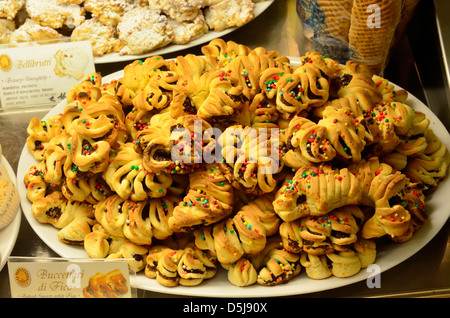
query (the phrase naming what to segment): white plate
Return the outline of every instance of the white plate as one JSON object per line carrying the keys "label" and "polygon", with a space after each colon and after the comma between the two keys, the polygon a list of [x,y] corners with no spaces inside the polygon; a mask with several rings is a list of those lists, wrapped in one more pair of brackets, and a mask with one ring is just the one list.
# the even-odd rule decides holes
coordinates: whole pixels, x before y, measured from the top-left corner
{"label": "white plate", "polygon": [[[374,274],[363,269],[357,275],[346,278],[331,277],[323,280],[314,280],[307,277],[303,269],[299,276],[286,284],[272,287],[267,287],[256,285],[240,288],[233,285],[228,281],[225,271],[221,269],[214,278],[202,282],[199,286],[191,287],[178,286],[173,288],[168,288],[161,285],[154,279],[147,278],[143,272],[138,273],[136,278],[135,287],[142,289],[160,293],[189,296],[212,297],[269,297],[295,295],[327,290],[344,286],[367,279]],[[429,211],[429,218],[425,225],[407,242],[402,244],[388,244],[378,249],[375,263],[380,267],[381,273],[401,263],[419,251],[439,232],[450,216],[450,208],[448,204],[447,197],[450,192],[450,179],[448,177],[441,182],[433,195],[428,198],[427,205]],[[25,146],[21,155],[18,168],[18,180],[23,212],[31,226],[40,238],[52,249],[63,258],[88,258],[87,254],[83,248],[67,245],[59,241],[56,236],[57,229],[49,225],[41,224],[34,218],[31,212],[31,204],[26,198],[26,189],[22,181],[25,174],[31,166],[37,163]],[[450,136],[444,125],[440,122],[436,115],[417,98],[410,94],[406,103],[420,112],[425,113],[430,122],[430,127],[446,146],[450,149]],[[44,117],[47,118],[62,112],[66,106],[66,102],[61,102]],[[105,83],[122,76],[123,71],[119,71],[103,78]],[[298,65],[299,58],[291,58],[292,65]],[[396,89],[400,88],[394,84]]]}
{"label": "white plate", "polygon": [[[94,63],[99,64],[141,59],[151,56],[167,54],[183,50],[208,42],[216,38],[222,37],[238,29],[240,27],[232,27],[219,32],[211,30],[199,38],[189,42],[185,44],[170,44],[166,46],[149,52],[141,55],[121,55],[118,53],[110,53],[100,57],[94,57]],[[261,2],[255,3],[254,14],[254,18],[252,21],[256,18],[268,8],[275,0],[266,0]]]}
{"label": "white plate", "polygon": [[[2,270],[8,259],[13,249],[17,239],[20,227],[21,221],[21,211],[19,207],[15,217],[11,223],[7,227],[0,231],[0,271]],[[16,176],[12,168],[6,158],[2,155],[0,158],[0,163],[4,164],[11,179],[16,186],[17,186]]]}

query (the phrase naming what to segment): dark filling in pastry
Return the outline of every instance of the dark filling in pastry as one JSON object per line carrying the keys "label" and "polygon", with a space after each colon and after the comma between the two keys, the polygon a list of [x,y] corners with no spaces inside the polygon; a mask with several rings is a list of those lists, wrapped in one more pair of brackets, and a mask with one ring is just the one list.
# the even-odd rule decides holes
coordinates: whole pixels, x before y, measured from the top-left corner
{"label": "dark filling in pastry", "polygon": [[343,148],[345,153],[350,156],[352,156],[351,150],[345,142],[343,138],[341,137],[339,137],[339,141]]}
{"label": "dark filling in pastry", "polygon": [[35,150],[39,150],[42,149],[42,142],[38,140],[34,142],[35,146]]}
{"label": "dark filling in pastry", "polygon": [[298,197],[296,202],[297,204],[298,205],[303,203],[306,202],[306,195],[302,194],[303,195],[299,195],[299,197]]}
{"label": "dark filling in pastry", "polygon": [[196,108],[192,103],[189,97],[186,97],[186,98],[183,103],[183,108],[184,112],[185,112],[189,114],[195,114],[197,113],[197,109]]}
{"label": "dark filling in pastry", "polygon": [[82,145],[82,154],[85,155],[92,154],[97,148],[97,146],[95,146],[93,147],[87,140],[83,140]]}
{"label": "dark filling in pastry", "polygon": [[50,217],[50,218],[59,219],[62,213],[60,208],[56,207],[51,207],[46,213],[46,215]]}
{"label": "dark filling in pastry", "polygon": [[157,161],[169,161],[170,159],[170,154],[164,150],[162,149],[157,149],[154,153],[153,158]]}
{"label": "dark filling in pastry", "polygon": [[393,196],[393,197],[389,199],[389,204],[391,207],[395,205],[401,205],[403,201],[401,197],[397,195]]}
{"label": "dark filling in pastry", "polygon": [[332,230],[331,233],[332,236],[336,238],[346,238],[350,237],[350,234],[348,233],[343,232],[339,231]]}

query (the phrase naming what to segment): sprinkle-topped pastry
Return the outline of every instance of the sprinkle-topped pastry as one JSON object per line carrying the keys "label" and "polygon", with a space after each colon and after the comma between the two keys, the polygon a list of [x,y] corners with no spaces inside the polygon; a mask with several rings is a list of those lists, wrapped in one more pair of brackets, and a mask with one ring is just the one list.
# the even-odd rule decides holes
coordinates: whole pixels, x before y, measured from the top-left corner
{"label": "sprinkle-topped pastry", "polygon": [[[36,162],[29,169],[23,180],[34,217],[40,222],[58,229],[57,238],[65,244],[82,245],[88,256],[94,258],[126,258],[131,269],[167,287],[200,285],[214,277],[220,266],[224,269],[230,284],[241,287],[253,285],[272,286],[294,281],[304,267],[307,278],[350,277],[377,261],[378,241],[387,239],[398,244],[409,241],[428,222],[427,198],[447,175],[450,158],[449,150],[432,129],[431,122],[424,113],[410,108],[405,91],[398,90],[385,79],[374,75],[368,67],[351,61],[342,65],[316,52],[307,52],[296,66],[278,52],[215,39],[201,48],[203,56],[188,54],[169,60],[157,55],[125,65],[122,75],[106,83],[98,73],[86,74],[67,94],[67,105],[61,113],[45,119],[32,118],[28,128],[27,149]],[[192,20],[179,22],[167,15],[178,13],[178,19],[188,19],[197,2],[164,0],[157,3],[171,5],[167,12],[153,12],[159,22],[191,24]],[[142,19],[146,1],[125,10],[118,23],[131,24],[133,18]],[[222,6],[226,2],[204,1],[206,6]],[[174,4],[181,4],[183,9],[176,13]],[[148,36],[133,26],[131,31]]]}

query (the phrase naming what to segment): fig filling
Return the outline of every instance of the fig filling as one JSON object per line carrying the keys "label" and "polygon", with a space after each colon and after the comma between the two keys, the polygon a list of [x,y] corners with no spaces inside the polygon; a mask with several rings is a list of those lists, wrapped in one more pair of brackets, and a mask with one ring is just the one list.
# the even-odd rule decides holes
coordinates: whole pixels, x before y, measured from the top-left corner
{"label": "fig filling", "polygon": [[331,233],[332,236],[336,238],[346,238],[350,237],[350,234],[348,233],[343,232],[339,231],[332,230]]}
{"label": "fig filling", "polygon": [[89,155],[93,153],[97,148],[97,146],[95,146],[93,147],[87,140],[83,140],[82,145],[82,154],[85,155]]}
{"label": "fig filling", "polygon": [[56,207],[51,207],[46,213],[46,215],[50,217],[58,220],[62,213],[60,208]]}
{"label": "fig filling", "polygon": [[184,112],[185,112],[189,114],[195,114],[197,113],[197,109],[196,108],[192,103],[189,97],[186,97],[186,98],[183,103],[183,108]]}
{"label": "fig filling", "polygon": [[34,142],[35,146],[35,150],[39,150],[43,148],[42,146],[42,142],[38,140]]}
{"label": "fig filling", "polygon": [[296,204],[298,205],[303,203],[306,202],[306,195],[302,194],[303,195],[299,195],[299,197],[297,199]]}

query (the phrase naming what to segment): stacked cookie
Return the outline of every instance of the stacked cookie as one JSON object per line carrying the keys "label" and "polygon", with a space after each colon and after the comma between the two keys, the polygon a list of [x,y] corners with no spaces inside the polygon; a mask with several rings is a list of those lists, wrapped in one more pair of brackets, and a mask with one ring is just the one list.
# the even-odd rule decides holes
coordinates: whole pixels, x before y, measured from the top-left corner
{"label": "stacked cookie", "polygon": [[29,0],[11,1],[7,0],[0,3],[0,43],[9,43],[43,41],[48,43],[52,40],[70,36],[71,41],[91,40],[94,56],[102,56],[109,53],[115,53],[137,55],[146,53],[169,44],[186,44],[202,36],[210,31],[221,31],[228,28],[239,27],[252,20],[254,16],[255,0],[157,0],[145,1],[123,0]]}
{"label": "stacked cookie", "polygon": [[427,221],[425,196],[434,191],[447,173],[450,156],[448,149],[433,132],[425,115],[407,105],[407,94],[371,72],[368,67],[352,62],[343,65],[314,51],[306,53],[295,66],[278,52],[215,39],[201,48],[204,56],[189,54],[169,60],[156,56],[127,64],[122,77],[104,83],[99,74],[89,74],[67,94],[67,106],[62,113],[44,120],[32,119],[28,128],[27,147],[37,162],[26,175],[24,180],[34,216],[42,223],[49,223],[59,229],[58,238],[65,243],[83,246],[89,256],[95,258],[128,258],[130,267],[167,286],[193,286],[213,277],[220,267],[227,270],[230,282],[237,286],[281,284],[295,278],[303,268],[311,279],[352,276],[375,261],[377,239],[388,238],[397,243],[408,241]]}

